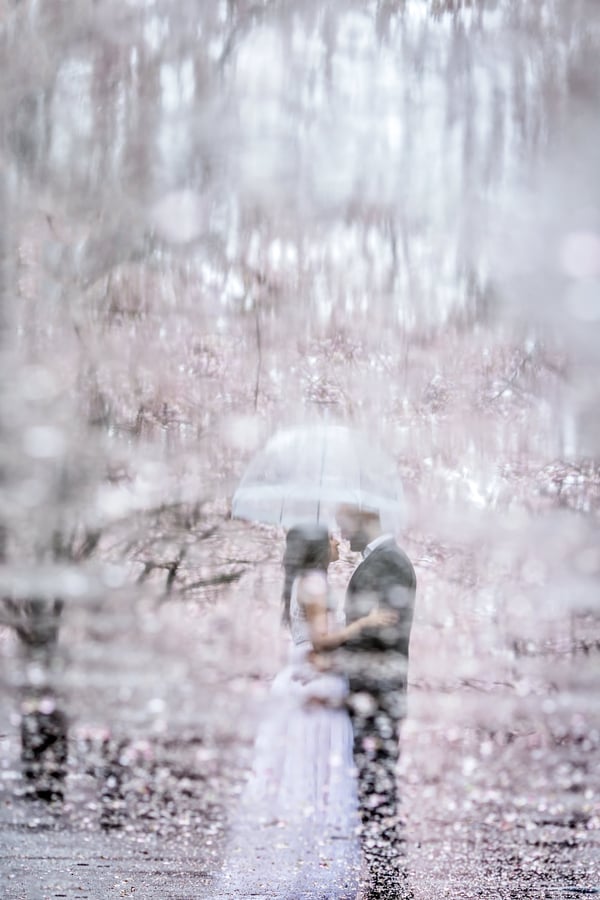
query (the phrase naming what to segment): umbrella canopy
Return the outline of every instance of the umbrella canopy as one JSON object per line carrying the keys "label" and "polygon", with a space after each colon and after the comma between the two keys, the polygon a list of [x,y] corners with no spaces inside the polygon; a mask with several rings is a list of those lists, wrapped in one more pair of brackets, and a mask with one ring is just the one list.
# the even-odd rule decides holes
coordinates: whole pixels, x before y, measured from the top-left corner
{"label": "umbrella canopy", "polygon": [[316,522],[331,526],[335,523],[335,508],[340,503],[352,504],[362,509],[379,513],[384,529],[395,530],[400,526],[404,507],[401,483],[393,460],[373,444],[369,436],[344,426],[320,425],[279,431],[251,461],[233,497],[232,513],[234,517],[289,527],[303,522]]}

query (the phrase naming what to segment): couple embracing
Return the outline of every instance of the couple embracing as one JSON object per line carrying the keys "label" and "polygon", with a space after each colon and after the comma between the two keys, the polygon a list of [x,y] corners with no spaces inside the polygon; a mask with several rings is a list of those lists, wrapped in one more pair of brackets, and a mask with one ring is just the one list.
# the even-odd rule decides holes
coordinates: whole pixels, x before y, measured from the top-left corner
{"label": "couple embracing", "polygon": [[328,564],[336,560],[338,543],[322,525],[298,525],[288,530],[284,558],[283,619],[291,634],[290,663],[276,676],[271,690],[272,710],[258,731],[252,775],[242,798],[241,807],[219,883],[219,897],[283,898],[290,900],[354,900],[358,891],[369,900],[407,898],[396,787],[400,724],[405,715],[408,652],[416,585],[414,568],[391,534],[382,533],[379,514],[340,504],[335,513],[340,533],[363,557],[347,587],[343,620],[336,615],[327,576]]}

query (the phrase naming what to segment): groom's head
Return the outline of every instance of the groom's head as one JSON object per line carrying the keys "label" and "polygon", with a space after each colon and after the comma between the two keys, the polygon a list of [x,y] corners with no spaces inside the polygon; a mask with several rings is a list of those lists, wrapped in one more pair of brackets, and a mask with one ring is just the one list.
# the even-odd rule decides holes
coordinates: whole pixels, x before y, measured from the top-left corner
{"label": "groom's head", "polygon": [[344,539],[349,540],[351,549],[356,552],[362,552],[370,541],[374,540],[381,532],[380,518],[378,513],[362,509],[356,506],[346,503],[337,505],[336,512],[336,520]]}

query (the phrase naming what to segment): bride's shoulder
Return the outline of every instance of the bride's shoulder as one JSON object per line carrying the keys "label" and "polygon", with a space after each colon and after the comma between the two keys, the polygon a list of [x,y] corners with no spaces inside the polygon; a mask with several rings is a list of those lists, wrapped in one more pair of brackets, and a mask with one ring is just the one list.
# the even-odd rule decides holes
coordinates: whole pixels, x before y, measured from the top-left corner
{"label": "bride's shoulder", "polygon": [[311,570],[300,575],[298,579],[298,589],[302,596],[308,600],[323,596],[323,594],[327,593],[328,587],[327,577],[325,573],[317,570]]}

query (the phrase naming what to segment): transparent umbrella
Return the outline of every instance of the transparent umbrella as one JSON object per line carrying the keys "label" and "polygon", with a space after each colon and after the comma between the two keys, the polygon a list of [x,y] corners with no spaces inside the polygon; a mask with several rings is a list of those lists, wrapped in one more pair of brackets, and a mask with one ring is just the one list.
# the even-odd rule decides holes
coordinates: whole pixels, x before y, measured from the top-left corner
{"label": "transparent umbrella", "polygon": [[232,512],[233,517],[288,527],[303,522],[319,522],[331,527],[335,522],[335,507],[341,503],[351,504],[365,510],[378,512],[384,529],[395,531],[402,525],[404,507],[402,487],[396,465],[392,458],[375,445],[370,436],[345,426],[335,425],[316,425],[278,431],[250,462],[233,497]]}

